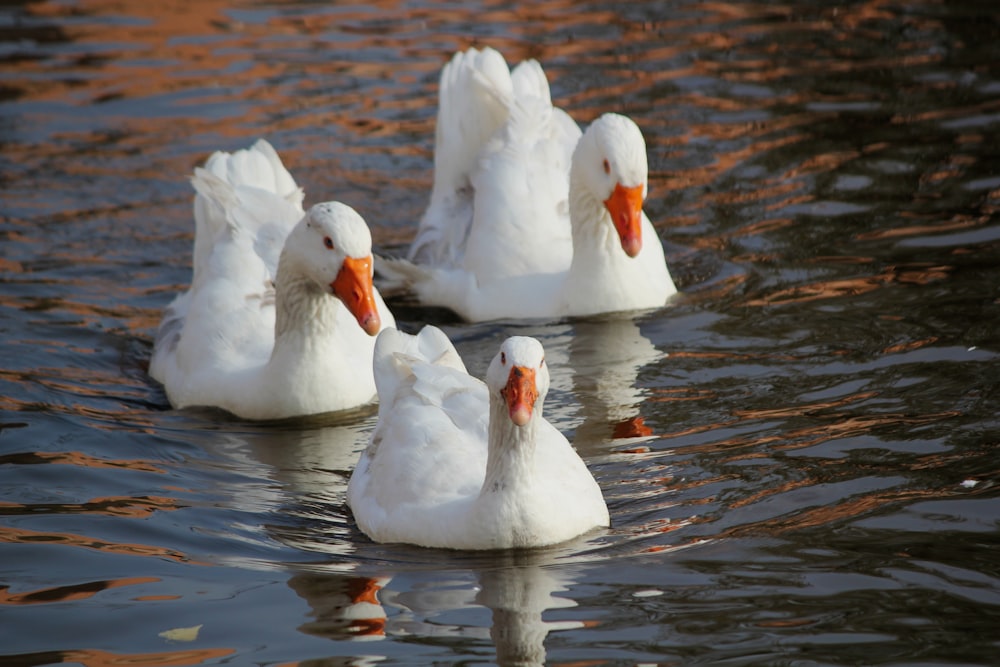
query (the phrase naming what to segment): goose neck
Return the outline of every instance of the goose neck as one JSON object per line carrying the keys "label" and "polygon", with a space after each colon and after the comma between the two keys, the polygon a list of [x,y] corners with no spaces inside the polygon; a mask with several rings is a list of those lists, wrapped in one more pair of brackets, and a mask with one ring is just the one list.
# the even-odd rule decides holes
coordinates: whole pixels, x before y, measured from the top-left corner
{"label": "goose neck", "polygon": [[536,405],[531,419],[523,426],[517,426],[510,419],[504,401],[498,396],[491,395],[490,407],[486,472],[481,495],[498,493],[503,494],[510,493],[529,482],[532,474],[531,463],[535,451],[538,422],[540,418],[541,405]]}
{"label": "goose neck", "polygon": [[574,170],[571,174],[569,193],[569,210],[574,251],[573,264],[580,264],[584,269],[593,268],[593,261],[601,256],[605,257],[612,255],[618,239],[606,208],[593,194]]}
{"label": "goose neck", "polygon": [[313,280],[296,269],[287,252],[283,252],[280,258],[275,281],[275,335],[276,347],[282,339],[297,335],[308,337],[328,335],[335,327],[337,300]]}

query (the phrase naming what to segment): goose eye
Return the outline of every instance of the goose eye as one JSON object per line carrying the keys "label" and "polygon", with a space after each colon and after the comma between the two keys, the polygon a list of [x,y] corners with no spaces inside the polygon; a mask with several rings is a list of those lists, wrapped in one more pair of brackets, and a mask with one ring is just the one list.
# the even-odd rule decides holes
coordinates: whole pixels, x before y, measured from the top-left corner
{"label": "goose eye", "polygon": [[504,352],[502,351],[500,356],[501,360],[501,362],[504,366],[506,363],[506,356]]}
{"label": "goose eye", "polygon": [[334,249],[334,244],[332,240],[328,235],[326,238],[325,236],[323,241],[326,248],[331,250]]}
{"label": "goose eye", "polygon": [[603,169],[606,174],[610,174],[610,165],[607,159],[603,159]]}
{"label": "goose eye", "polygon": [[545,361],[544,357],[543,357],[539,365],[541,367],[543,367],[545,365]]}

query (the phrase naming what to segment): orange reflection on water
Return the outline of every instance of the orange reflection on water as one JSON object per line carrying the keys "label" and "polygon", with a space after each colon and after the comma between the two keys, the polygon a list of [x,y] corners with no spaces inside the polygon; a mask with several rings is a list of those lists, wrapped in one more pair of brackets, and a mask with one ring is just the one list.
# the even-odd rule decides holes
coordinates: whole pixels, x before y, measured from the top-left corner
{"label": "orange reflection on water", "polygon": [[157,473],[165,473],[165,470],[146,461],[133,459],[107,459],[96,457],[80,452],[24,452],[0,456],[0,463],[25,465],[40,464],[62,464],[93,468],[127,469],[137,471]]}
{"label": "orange reflection on water", "polygon": [[172,498],[150,496],[140,497],[124,497],[95,498],[85,503],[22,504],[16,503],[0,503],[0,515],[83,514],[126,517],[131,518],[147,518],[157,511],[173,511],[181,508]]}
{"label": "orange reflection on water", "polygon": [[889,284],[915,284],[922,285],[946,278],[954,268],[947,265],[926,265],[928,266],[888,267],[876,275],[821,281],[805,285],[798,285],[788,288],[777,290],[767,295],[745,301],[746,306],[769,306],[795,304],[827,299],[834,299],[846,296],[854,296],[871,292]]}
{"label": "orange reflection on water", "polygon": [[855,239],[864,241],[912,237],[975,228],[988,221],[979,216],[972,216],[958,213],[949,220],[930,224],[915,225],[863,232],[855,234]]}
{"label": "orange reflection on water", "polygon": [[[789,515],[773,518],[728,529],[720,537],[734,537],[752,534],[776,535],[785,532],[823,526],[831,526],[844,521],[858,518],[862,516],[873,516],[886,511],[890,506],[909,505],[922,500],[940,500],[960,494],[956,491],[950,491],[934,488],[921,488],[919,489],[895,489],[873,492],[849,497],[839,502],[807,508]],[[782,491],[819,483],[813,479],[810,484],[795,484]]]}
{"label": "orange reflection on water", "polygon": [[[0,371],[0,379],[27,386],[36,385],[46,390],[43,403],[36,398],[18,398],[14,396],[0,396],[0,410],[31,413],[43,408],[46,413],[67,415],[74,419],[82,417],[87,419],[90,427],[117,432],[127,429],[139,433],[153,433],[155,416],[141,404],[145,399],[144,387],[138,387],[130,377],[119,372],[66,366],[58,369],[44,368],[21,371]],[[16,454],[25,463],[65,463],[81,465],[102,460],[77,453],[40,453]],[[80,401],[80,397],[109,401],[105,407],[96,407]],[[161,472],[137,460],[138,469]],[[25,456],[55,457],[47,460],[27,460]],[[78,455],[82,457],[81,462],[69,460]]]}
{"label": "orange reflection on water", "polygon": [[9,586],[0,585],[0,604],[14,605],[37,604],[83,600],[109,589],[127,586],[141,585],[162,581],[157,577],[132,577],[105,581],[99,581],[41,589],[20,593],[9,593]]}
{"label": "orange reflection on water", "polygon": [[[800,360],[794,355],[771,353],[745,353],[721,352],[702,350],[678,350],[669,352],[672,358],[711,359],[723,359],[735,362],[752,361],[795,361]],[[702,394],[710,393],[703,390],[692,390]],[[669,392],[674,393],[675,389]]]}
{"label": "orange reflection on water", "polygon": [[387,616],[378,595],[389,580],[384,578],[301,573],[290,578],[288,585],[310,604],[312,620],[300,626],[299,630],[308,634],[338,640],[366,640],[384,638]]}
{"label": "orange reflection on water", "polygon": [[[762,139],[751,144],[725,153],[717,153],[713,163],[679,172],[665,179],[659,184],[651,183],[650,196],[659,198],[675,190],[706,188],[710,186],[723,174],[754,157],[799,142],[809,140],[808,134],[796,134],[794,135]],[[756,189],[758,197],[749,192],[747,196],[755,199],[782,193],[787,190],[796,191],[804,189],[804,184],[789,184],[781,180],[774,180],[770,186],[762,184]],[[702,126],[694,126],[691,132],[696,135],[700,133],[715,139],[725,132],[722,124],[709,124]],[[731,195],[724,193],[720,195],[707,194],[702,196],[709,201],[704,205],[711,205],[714,197],[723,200]],[[749,124],[739,127],[738,131],[748,130],[754,126]],[[790,203],[782,199],[781,207]],[[779,208],[779,204],[772,204],[771,208]]]}
{"label": "orange reflection on water", "polygon": [[652,429],[645,424],[642,416],[633,416],[633,417],[617,422],[612,425],[612,439],[624,439],[649,436],[653,434]]}
{"label": "orange reflection on water", "polygon": [[[894,414],[851,416],[800,429],[793,430],[774,440],[787,442],[787,444],[773,444],[772,449],[778,451],[803,449],[828,441],[859,437],[870,433],[877,428],[897,426],[901,424],[921,425],[953,418],[961,414],[956,411],[916,416]],[[834,519],[841,519],[872,511],[885,501],[884,494],[872,494],[852,498],[832,506],[826,506],[809,510],[807,519],[800,513],[793,519],[796,529],[807,525],[818,525],[827,524]],[[760,502],[770,497],[827,482],[812,475],[805,478],[787,480],[761,490],[751,495],[733,502],[729,507],[738,508]],[[887,494],[895,500],[910,499],[898,491]],[[838,465],[840,460],[832,459],[825,462],[824,467]],[[932,489],[921,493],[935,494]]]}
{"label": "orange reflection on water", "polygon": [[[804,427],[788,429],[774,435],[741,435],[705,443],[683,447],[685,453],[717,453],[727,450],[735,452],[729,459],[719,459],[719,463],[729,463],[753,459],[763,459],[771,456],[770,452],[805,449],[828,441],[866,435],[878,428],[897,427],[901,425],[921,425],[953,418],[960,413],[953,411],[947,411],[930,414],[908,415],[903,413],[845,414],[841,411],[846,407],[878,397],[878,392],[870,391],[852,394],[835,400],[815,402],[785,407],[739,410],[733,411],[733,419],[719,420],[660,435],[665,439],[675,439],[733,427],[747,421],[772,421],[807,417],[817,422]],[[760,492],[760,498],[785,490],[781,488],[770,488]],[[749,499],[740,503],[745,504],[754,501]]]}
{"label": "orange reflection on water", "polygon": [[[52,312],[72,314],[79,317],[78,325],[83,326],[100,326],[105,318],[123,322],[136,319],[140,325],[149,326],[156,322],[148,311],[119,303],[109,306],[106,302],[98,303],[90,303],[78,300],[78,296],[72,295],[76,286],[73,282],[53,281],[49,281],[49,293],[44,296],[11,296],[0,294],[0,306],[31,312]],[[46,259],[70,266],[79,267],[86,264],[101,266],[107,261],[103,258],[93,258],[85,259],[76,254],[48,253]],[[122,299],[146,294],[146,290],[136,289],[120,283],[106,286]],[[25,267],[18,265],[18,272]],[[135,325],[127,327],[135,330]],[[46,344],[53,344],[50,340]],[[59,217],[54,215],[53,220]]]}
{"label": "orange reflection on water", "polygon": [[26,654],[18,657],[27,660],[22,664],[31,665],[66,663],[78,664],[87,667],[122,667],[126,666],[157,667],[183,667],[203,664],[221,659],[236,653],[236,649],[224,648],[212,648],[152,653],[119,653],[90,649],[85,649]]}
{"label": "orange reflection on water", "polygon": [[161,558],[189,564],[208,565],[208,563],[195,561],[182,552],[172,549],[150,545],[110,542],[84,535],[68,533],[36,531],[5,526],[0,526],[0,543],[60,545],[77,547],[115,554]]}
{"label": "orange reflection on water", "polygon": [[826,441],[858,436],[870,433],[876,428],[903,425],[922,425],[953,418],[962,414],[957,411],[946,411],[937,413],[912,416],[901,413],[889,413],[873,415],[857,415],[844,417],[812,427],[794,430],[787,433],[786,438],[797,442],[775,448],[784,450],[805,448]]}
{"label": "orange reflection on water", "polygon": [[[226,56],[217,43],[203,38],[231,34],[223,10],[233,4],[222,0],[178,0],[130,4],[126,14],[132,19],[127,26],[111,21],[102,21],[100,17],[113,17],[123,14],[121,3],[114,0],[90,0],[71,5],[59,2],[39,2],[30,4],[30,12],[33,16],[54,20],[69,42],[95,46],[88,63],[103,75],[90,82],[92,102],[100,102],[125,96],[142,97],[184,87],[184,70],[161,66],[163,62],[187,61],[200,64],[206,71],[218,73],[244,56],[236,53]],[[78,98],[81,92],[78,80],[62,81],[50,76],[37,76],[38,85],[25,91],[34,98],[61,101]],[[20,63],[29,71],[36,68],[41,75],[52,67],[51,61]],[[157,64],[139,67],[121,62],[125,53]],[[65,64],[71,69],[79,67],[81,63],[71,60]],[[28,76],[18,84],[29,85]],[[108,45],[115,45],[118,51],[112,51]],[[189,38],[182,41],[175,39],[182,36]]]}
{"label": "orange reflection on water", "polygon": [[936,336],[932,336],[924,339],[894,344],[888,346],[881,351],[881,354],[888,355],[902,353],[910,351],[931,345],[940,339]]}
{"label": "orange reflection on water", "polygon": [[815,414],[822,410],[828,410],[841,407],[876,397],[878,392],[859,392],[839,399],[827,401],[820,401],[787,407],[783,407],[760,409],[738,410],[733,413],[741,419],[766,420],[780,418],[785,418]]}
{"label": "orange reflection on water", "polygon": [[911,124],[931,121],[938,122],[953,119],[959,119],[982,114],[992,114],[1000,111],[1000,100],[992,99],[986,101],[975,103],[964,102],[953,107],[937,108],[918,113],[901,113],[892,117],[891,122],[895,124]]}

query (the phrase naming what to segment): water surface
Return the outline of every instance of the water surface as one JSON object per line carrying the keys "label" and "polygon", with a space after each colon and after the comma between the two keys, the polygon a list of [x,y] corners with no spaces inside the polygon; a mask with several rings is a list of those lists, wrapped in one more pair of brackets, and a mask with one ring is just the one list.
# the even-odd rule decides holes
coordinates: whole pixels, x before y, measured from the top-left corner
{"label": "water surface", "polygon": [[[106,665],[580,664],[881,665],[994,664],[1000,648],[1000,458],[1000,292],[1000,14],[980,2],[599,3],[370,3],[353,7],[294,1],[127,3],[53,0],[4,3],[0,15],[0,665]],[[494,45],[512,62],[538,57],[547,71],[555,101],[583,124],[609,109],[631,115],[646,134],[651,171],[648,206],[682,295],[656,313],[556,322],[443,323],[473,373],[481,375],[504,335],[528,334],[544,342],[554,377],[546,414],[572,440],[606,493],[613,528],[544,551],[462,554],[371,543],[357,530],[344,503],[347,479],[375,419],[372,413],[259,425],[203,410],[174,411],[145,370],[162,307],[188,283],[193,226],[187,175],[215,149],[236,150],[263,136],[275,145],[311,202],[340,198],[366,216],[379,250],[398,253],[411,239],[430,192],[437,74],[455,49]],[[427,315],[405,308],[400,325],[415,330]]]}

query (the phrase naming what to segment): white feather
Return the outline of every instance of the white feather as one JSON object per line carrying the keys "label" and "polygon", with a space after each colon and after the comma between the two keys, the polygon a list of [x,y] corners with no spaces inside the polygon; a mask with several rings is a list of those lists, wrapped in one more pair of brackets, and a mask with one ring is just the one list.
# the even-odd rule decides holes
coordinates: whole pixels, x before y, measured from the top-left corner
{"label": "white feather", "polygon": [[[371,366],[375,340],[363,330],[355,316],[330,290],[347,257],[360,258],[371,255],[371,236],[363,219],[349,207],[333,202],[316,205],[306,212],[301,208],[302,193],[270,145],[261,139],[249,149],[230,153],[217,152],[194,174],[196,235],[191,286],[168,306],[157,334],[149,373],[163,384],[173,406],[216,406],[245,418],[270,419],[353,408],[376,399]],[[377,291],[372,293],[382,328],[395,323]],[[335,249],[325,248],[324,237],[330,237]]]}
{"label": "white feather", "polygon": [[[370,440],[348,484],[348,503],[361,530],[378,542],[405,542],[423,546],[462,549],[485,549],[541,546],[565,541],[597,527],[609,525],[609,515],[599,487],[568,441],[541,414],[549,380],[542,347],[534,338],[508,338],[491,364],[486,384],[468,375],[451,343],[441,331],[428,325],[416,337],[389,329],[378,336],[375,370],[380,402],[379,418]],[[539,395],[528,423],[518,427],[510,418],[500,393],[514,365],[532,369]]]}
{"label": "white feather", "polygon": [[413,292],[422,303],[450,308],[471,321],[511,317],[556,317],[661,307],[675,291],[657,234],[649,220],[642,214],[642,250],[633,258],[615,244],[615,230],[604,204],[616,184],[646,186],[647,170],[644,140],[634,122],[611,113],[594,122],[584,135],[565,112],[553,106],[546,76],[537,61],[524,61],[511,74],[499,53],[489,48],[456,54],[442,72],[435,151],[435,179],[430,201],[405,260],[421,269],[407,269],[400,261],[388,263],[385,285]]}

